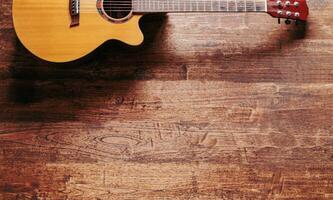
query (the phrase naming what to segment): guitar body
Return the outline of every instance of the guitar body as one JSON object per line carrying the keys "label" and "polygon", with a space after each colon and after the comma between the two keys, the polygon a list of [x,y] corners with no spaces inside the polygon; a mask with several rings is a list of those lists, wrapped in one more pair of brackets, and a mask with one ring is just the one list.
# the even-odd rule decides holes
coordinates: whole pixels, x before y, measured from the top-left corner
{"label": "guitar body", "polygon": [[81,9],[89,11],[80,13],[80,18],[79,25],[70,27],[71,22],[71,18],[69,14],[68,0],[13,0],[13,19],[16,32],[20,40],[27,49],[37,56],[45,60],[55,62],[66,62],[78,59],[88,54],[106,41],[113,39],[118,40],[133,46],[142,44],[143,39],[143,35],[139,27],[139,21],[142,15],[133,15],[126,21],[119,23],[110,21],[103,18],[97,10],[95,0],[81,0],[80,5]]}
{"label": "guitar body", "polygon": [[305,0],[203,0],[205,1],[191,0],[178,1],[172,0],[13,0],[13,15],[14,27],[19,39],[27,49],[37,56],[45,60],[53,62],[65,62],[72,61],[85,56],[91,52],[107,40],[118,40],[133,46],[140,45],[143,41],[143,35],[139,26],[139,21],[143,14],[148,13],[189,12],[254,12],[267,13],[279,19],[286,19],[286,24],[291,24],[290,20],[305,21],[308,15],[308,8]]}

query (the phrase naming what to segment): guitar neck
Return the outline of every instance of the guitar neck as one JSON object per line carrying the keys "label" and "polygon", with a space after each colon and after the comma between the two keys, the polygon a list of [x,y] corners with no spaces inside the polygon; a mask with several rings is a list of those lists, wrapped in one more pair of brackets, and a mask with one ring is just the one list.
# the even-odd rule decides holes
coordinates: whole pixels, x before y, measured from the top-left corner
{"label": "guitar neck", "polygon": [[140,13],[152,13],[175,12],[267,12],[267,0],[133,0],[132,3],[133,8],[133,12]]}

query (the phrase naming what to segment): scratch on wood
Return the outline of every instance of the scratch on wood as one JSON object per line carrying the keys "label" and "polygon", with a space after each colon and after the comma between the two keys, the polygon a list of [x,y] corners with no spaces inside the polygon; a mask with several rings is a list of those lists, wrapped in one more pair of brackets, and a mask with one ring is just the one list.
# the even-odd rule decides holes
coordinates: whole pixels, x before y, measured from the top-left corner
{"label": "scratch on wood", "polygon": [[152,138],[150,138],[151,149],[152,148],[154,148],[154,143]]}
{"label": "scratch on wood", "polygon": [[245,146],[243,149],[244,153],[245,163],[248,164],[249,163],[247,155],[247,150]]}
{"label": "scratch on wood", "polygon": [[192,178],[191,185],[191,191],[192,195],[196,195],[198,192],[198,183],[197,178],[194,171],[192,171],[192,175],[191,180]]}
{"label": "scratch on wood", "polygon": [[161,131],[160,127],[160,123],[158,121],[156,124],[158,132],[158,137],[159,135],[160,140],[163,140]]}
{"label": "scratch on wood", "polygon": [[182,68],[183,77],[186,81],[187,80],[189,79],[189,75],[188,68],[185,63],[184,65],[183,63]]}
{"label": "scratch on wood", "polygon": [[278,172],[274,172],[272,176],[271,182],[271,186],[269,192],[269,197],[275,197],[282,193],[282,190],[284,186],[284,178],[282,176],[282,172],[279,170]]}
{"label": "scratch on wood", "polygon": [[180,125],[178,124],[175,125],[177,128],[178,137],[182,136],[181,135]]}
{"label": "scratch on wood", "polygon": [[103,173],[103,186],[105,186],[106,173],[104,168]]}
{"label": "scratch on wood", "polygon": [[201,141],[201,143],[205,141],[207,139],[208,133],[209,132],[205,132],[205,133],[202,138]]}

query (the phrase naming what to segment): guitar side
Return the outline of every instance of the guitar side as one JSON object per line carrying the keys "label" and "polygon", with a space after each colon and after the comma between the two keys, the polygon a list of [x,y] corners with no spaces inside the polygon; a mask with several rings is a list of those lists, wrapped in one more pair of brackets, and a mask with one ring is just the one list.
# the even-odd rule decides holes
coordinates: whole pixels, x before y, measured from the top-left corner
{"label": "guitar side", "polygon": [[143,35],[139,27],[139,21],[142,15],[134,15],[128,20],[122,23],[113,23],[101,17],[96,8],[96,1],[92,0],[81,0],[79,25],[70,27],[71,21],[68,5],[68,0],[14,0],[13,3],[13,17],[14,27],[19,39],[27,49],[37,56],[45,60],[53,62],[65,62],[72,61],[87,55],[107,40],[113,39],[118,40],[133,46],[140,45],[143,41]]}

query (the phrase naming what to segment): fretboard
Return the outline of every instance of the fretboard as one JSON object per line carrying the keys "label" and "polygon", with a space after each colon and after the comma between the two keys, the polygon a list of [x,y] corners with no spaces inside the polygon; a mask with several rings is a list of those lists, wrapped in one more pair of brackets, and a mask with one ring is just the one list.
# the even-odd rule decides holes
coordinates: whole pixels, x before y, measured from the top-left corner
{"label": "fretboard", "polygon": [[267,0],[133,0],[132,3],[133,8],[133,12],[149,13],[152,12],[267,12]]}

